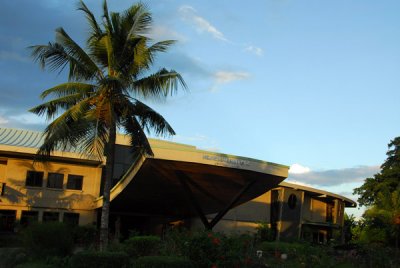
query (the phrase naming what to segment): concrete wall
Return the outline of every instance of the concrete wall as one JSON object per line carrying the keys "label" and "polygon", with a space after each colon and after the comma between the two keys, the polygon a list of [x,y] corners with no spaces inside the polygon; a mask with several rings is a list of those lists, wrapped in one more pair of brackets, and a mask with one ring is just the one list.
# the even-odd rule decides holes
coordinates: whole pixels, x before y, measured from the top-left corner
{"label": "concrete wall", "polygon": [[304,221],[317,222],[326,222],[326,203],[322,201],[318,200],[307,195],[305,195],[304,203],[303,218]]}
{"label": "concrete wall", "polygon": [[[33,163],[31,159],[8,158],[3,157],[0,162],[0,182],[5,182],[6,186],[4,191],[4,195],[0,197],[0,210],[16,210],[17,220],[19,220],[23,211],[31,210],[39,212],[39,221],[45,211],[58,212],[62,221],[64,213],[79,213],[79,224],[88,224],[95,221],[94,201],[99,195],[101,169],[97,167],[79,164],[48,162],[50,163]],[[36,187],[26,186],[27,171],[44,171],[43,182],[41,187]],[[52,172],[64,174],[63,185],[63,189],[53,189],[47,187],[48,172]],[[79,175],[83,176],[82,190],[74,190],[66,189],[68,174]]]}
{"label": "concrete wall", "polygon": [[[284,188],[283,193],[282,207],[281,217],[280,232],[279,239],[290,238],[299,238],[300,234],[301,220],[301,215],[303,194],[304,192],[288,188]],[[292,200],[297,200],[294,202],[294,206],[290,206],[289,199],[292,198]]]}

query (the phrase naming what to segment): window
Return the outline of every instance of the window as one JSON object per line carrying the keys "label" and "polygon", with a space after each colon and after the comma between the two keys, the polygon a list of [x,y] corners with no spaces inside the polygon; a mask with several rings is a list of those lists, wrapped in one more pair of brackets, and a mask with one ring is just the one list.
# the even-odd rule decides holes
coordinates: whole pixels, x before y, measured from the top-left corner
{"label": "window", "polygon": [[334,213],[334,203],[327,203],[326,206],[326,221],[329,222],[333,222],[334,216],[333,217]]}
{"label": "window", "polygon": [[59,173],[48,173],[48,177],[47,186],[49,188],[53,188],[62,189],[63,187],[63,181],[64,175]]}
{"label": "window", "polygon": [[16,211],[14,210],[0,210],[0,231],[3,231],[10,232],[14,231],[14,227],[16,220]]}
{"label": "window", "polygon": [[69,225],[71,225],[75,226],[79,225],[79,213],[64,213],[63,220],[63,222]]}
{"label": "window", "polygon": [[77,175],[68,175],[67,188],[68,189],[78,190],[82,190],[82,188],[83,176]]}
{"label": "window", "polygon": [[44,173],[42,172],[32,171],[28,171],[27,173],[26,182],[26,186],[42,187],[43,183],[43,177]]}
{"label": "window", "polygon": [[42,221],[45,222],[55,222],[59,221],[59,213],[57,212],[45,212],[43,213],[43,217]]}
{"label": "window", "polygon": [[290,209],[294,209],[295,208],[297,203],[297,199],[296,195],[292,194],[291,193],[288,199],[288,205]]}
{"label": "window", "polygon": [[32,224],[33,223],[38,221],[38,211],[22,211],[21,218],[20,222],[22,226],[27,226]]}

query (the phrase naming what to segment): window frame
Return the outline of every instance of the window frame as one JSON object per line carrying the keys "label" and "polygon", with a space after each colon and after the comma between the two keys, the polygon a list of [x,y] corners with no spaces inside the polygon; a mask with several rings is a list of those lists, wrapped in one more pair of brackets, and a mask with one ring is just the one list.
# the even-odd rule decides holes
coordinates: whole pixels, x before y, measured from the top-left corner
{"label": "window frame", "polygon": [[[59,222],[60,220],[60,212],[54,211],[44,211],[42,217],[42,222]],[[58,216],[53,218],[55,219],[53,220],[50,219],[52,218],[47,216],[49,216],[49,214],[57,215]],[[48,218],[49,219],[45,220],[45,216],[46,217],[48,217]]]}
{"label": "window frame", "polygon": [[[28,170],[26,174],[25,186],[30,187],[43,187],[44,172],[42,171]],[[37,182],[37,180],[39,180],[36,176],[36,175],[40,175],[38,174],[42,175],[40,177],[40,183]],[[36,174],[32,178],[28,175],[30,174]],[[29,185],[28,183],[29,181]]]}
{"label": "window frame", "polygon": [[[62,222],[66,224],[74,226],[78,226],[79,225],[80,215],[79,213],[71,212],[64,212],[63,215],[63,220]],[[77,217],[77,219],[72,219],[75,217]],[[77,220],[77,222],[72,222],[76,220]],[[69,216],[74,216],[70,218],[69,217]],[[67,221],[66,218],[69,218]]]}
{"label": "window frame", "polygon": [[[83,188],[83,178],[85,178],[81,175],[72,174],[68,174],[67,178],[67,182],[66,189],[71,190],[77,190],[81,191]],[[80,178],[79,187],[75,187],[77,186],[76,182],[78,178],[79,180]],[[74,180],[73,182],[71,181]]]}
{"label": "window frame", "polygon": [[[49,172],[47,178],[47,188],[54,189],[63,189],[64,181],[64,174],[55,172]],[[55,180],[55,183],[52,183],[55,185],[51,186],[50,183],[51,179]],[[61,177],[61,180],[62,181],[57,181],[57,180]],[[55,177],[51,178],[52,175],[56,175]],[[61,185],[56,185],[60,183],[61,182]],[[62,176],[58,176],[59,175],[60,175]]]}

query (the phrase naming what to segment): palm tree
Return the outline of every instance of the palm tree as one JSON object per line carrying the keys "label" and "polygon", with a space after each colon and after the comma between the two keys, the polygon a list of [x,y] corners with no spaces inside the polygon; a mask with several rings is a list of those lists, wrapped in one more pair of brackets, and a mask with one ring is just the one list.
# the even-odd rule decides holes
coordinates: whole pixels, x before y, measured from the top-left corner
{"label": "palm tree", "polygon": [[57,85],[42,92],[41,98],[53,97],[52,99],[29,110],[38,115],[45,115],[50,122],[44,133],[45,139],[37,154],[46,158],[55,150],[64,149],[70,146],[82,146],[85,153],[96,156],[99,160],[106,156],[106,170],[100,231],[100,249],[104,250],[108,244],[108,226],[110,202],[110,192],[114,163],[115,145],[117,130],[123,131],[130,136],[132,147],[138,152],[153,155],[145,132],[160,135],[175,135],[174,130],[162,116],[138,99],[163,99],[177,92],[179,86],[186,90],[186,85],[180,74],[175,71],[162,68],[155,72],[151,73],[156,54],[167,50],[174,42],[170,40],[153,43],[146,34],[151,26],[152,18],[146,6],[140,3],[133,5],[122,13],[109,12],[106,1],[104,1],[103,8],[102,24],[98,23],[93,14],[81,0],[77,8],[85,14],[90,29],[84,49],[79,45],[61,28],[56,29],[56,40],[45,45],[30,46],[32,56],[43,69],[47,67],[51,71],[62,71],[66,66],[69,70],[68,82]]}

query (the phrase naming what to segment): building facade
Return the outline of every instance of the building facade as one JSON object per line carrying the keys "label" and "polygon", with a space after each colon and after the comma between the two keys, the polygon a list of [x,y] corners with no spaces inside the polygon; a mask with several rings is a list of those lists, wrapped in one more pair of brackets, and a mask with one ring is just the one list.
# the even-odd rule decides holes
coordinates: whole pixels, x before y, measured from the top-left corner
{"label": "building facade", "polygon": [[[334,228],[340,229],[343,224],[344,206],[355,206],[354,202],[343,197],[315,189],[282,182],[288,176],[288,167],[264,161],[199,150],[192,146],[157,140],[149,140],[154,152],[154,158],[133,154],[126,136],[118,135],[114,176],[114,186],[111,191],[111,227],[116,222],[125,229],[139,228],[154,232],[160,231],[163,227],[176,220],[184,220],[189,227],[195,228],[200,226],[210,229],[226,231],[253,231],[258,222],[266,222],[276,229],[276,239],[293,237],[300,238],[310,236],[319,241],[328,239]],[[105,163],[104,159],[96,160],[84,154],[77,148],[66,148],[53,154],[50,161],[44,162],[35,161],[35,153],[43,141],[42,132],[0,128],[0,231],[12,232],[19,226],[27,225],[33,222],[58,221],[82,225],[97,224],[99,209],[102,204],[102,174]]]}

